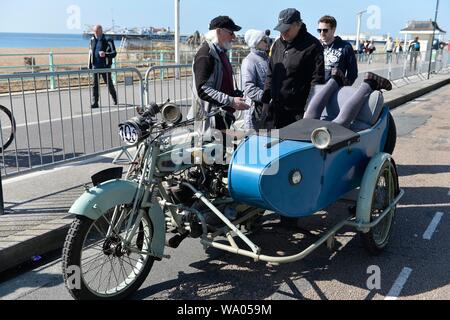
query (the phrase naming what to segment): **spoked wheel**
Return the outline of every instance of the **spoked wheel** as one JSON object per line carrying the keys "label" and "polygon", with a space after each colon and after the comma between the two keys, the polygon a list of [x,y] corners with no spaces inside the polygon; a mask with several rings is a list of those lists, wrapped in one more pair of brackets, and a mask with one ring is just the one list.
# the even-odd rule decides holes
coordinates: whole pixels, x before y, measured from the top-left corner
{"label": "spoked wheel", "polygon": [[[125,243],[129,220],[134,218],[129,214],[132,210],[132,205],[121,205],[115,209],[109,210],[100,220],[94,221],[86,217],[77,217],[71,226],[64,245],[63,254],[63,272],[66,286],[73,297],[80,300],[95,300],[124,299],[138,290],[148,275],[154,263],[154,258],[149,255],[153,233],[153,228],[149,218],[145,213],[139,222],[137,232],[129,244]],[[115,222],[112,221],[114,210],[125,215],[126,219],[112,232],[107,232],[113,224],[117,226],[120,214],[116,214]],[[77,282],[72,279],[74,269],[79,270],[80,276],[79,287],[74,286]],[[131,221],[131,226],[135,225],[135,221]]]}
{"label": "spoked wheel", "polygon": [[12,142],[14,138],[16,130],[16,123],[14,118],[10,110],[4,106],[0,105],[0,141],[1,139],[0,148],[0,152],[2,152],[8,148]]}
{"label": "spoked wheel", "polygon": [[[398,182],[398,178],[394,163],[390,161],[385,161],[378,176],[373,193],[371,211],[371,222],[376,221],[389,206],[393,202],[399,191]],[[379,255],[384,250],[388,243],[392,232],[394,216],[396,211],[396,205],[389,212],[381,221],[379,224],[374,227],[367,233],[361,233],[362,243],[371,255]]]}

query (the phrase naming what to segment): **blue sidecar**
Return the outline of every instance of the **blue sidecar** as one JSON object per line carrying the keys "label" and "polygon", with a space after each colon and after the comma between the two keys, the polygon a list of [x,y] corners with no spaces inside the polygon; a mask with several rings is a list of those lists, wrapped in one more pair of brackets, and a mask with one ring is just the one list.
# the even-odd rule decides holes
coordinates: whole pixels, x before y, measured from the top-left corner
{"label": "blue sidecar", "polygon": [[[354,125],[355,128],[368,128],[361,131],[348,129],[326,120],[317,120],[303,119],[277,132],[278,136],[274,136],[269,133],[252,136],[239,146],[233,157],[229,170],[229,189],[232,197],[237,201],[274,211],[284,216],[291,217],[307,216],[332,204],[349,192],[360,187],[369,161],[380,153],[392,153],[396,135],[394,122],[380,92],[374,92],[369,100],[364,106]],[[312,133],[319,127],[330,134],[330,141],[325,148],[318,149],[311,140]],[[343,100],[339,95],[348,97],[353,88],[343,88],[330,103],[342,104]],[[337,108],[327,108],[322,119],[333,118],[337,115],[329,115],[328,110]]]}

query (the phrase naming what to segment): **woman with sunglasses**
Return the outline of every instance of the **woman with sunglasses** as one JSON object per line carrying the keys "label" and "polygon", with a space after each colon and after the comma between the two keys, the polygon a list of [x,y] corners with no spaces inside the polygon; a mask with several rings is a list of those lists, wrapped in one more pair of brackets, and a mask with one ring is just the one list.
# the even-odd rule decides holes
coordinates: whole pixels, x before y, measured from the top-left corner
{"label": "woman with sunglasses", "polygon": [[331,77],[331,71],[334,67],[340,69],[344,74],[346,78],[346,85],[353,85],[358,76],[358,69],[357,60],[352,45],[335,35],[337,26],[337,22],[334,17],[326,15],[319,19],[317,32],[319,33],[320,39],[324,48],[325,68],[325,80],[328,81]]}

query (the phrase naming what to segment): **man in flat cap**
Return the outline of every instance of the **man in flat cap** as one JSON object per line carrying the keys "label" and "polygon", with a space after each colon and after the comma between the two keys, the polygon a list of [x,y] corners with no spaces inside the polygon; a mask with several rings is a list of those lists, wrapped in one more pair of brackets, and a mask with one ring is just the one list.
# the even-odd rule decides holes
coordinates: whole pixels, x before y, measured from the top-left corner
{"label": "man in flat cap", "polygon": [[241,27],[237,26],[231,18],[227,16],[219,16],[212,20],[209,27],[209,31],[205,36],[205,41],[200,48],[195,57],[193,65],[193,78],[194,82],[193,91],[193,105],[188,116],[189,118],[202,119],[203,116],[220,108],[227,111],[227,116],[223,117],[219,115],[201,122],[200,129],[197,122],[197,131],[204,135],[208,135],[209,129],[225,130],[229,128],[234,120],[233,113],[237,110],[246,110],[250,108],[245,102],[242,97],[237,97],[234,86],[232,66],[228,58],[227,51],[231,49],[236,37],[234,32],[241,30]]}
{"label": "man in flat cap", "polygon": [[274,29],[280,32],[281,36],[273,45],[269,68],[262,101],[264,104],[264,111],[269,112],[273,115],[274,127],[278,129],[285,127],[303,118],[307,101],[310,93],[311,87],[317,84],[323,84],[325,75],[323,47],[319,40],[310,34],[307,30],[306,26],[302,21],[301,16],[299,11],[293,8],[289,8],[282,11],[279,16],[278,24]]}

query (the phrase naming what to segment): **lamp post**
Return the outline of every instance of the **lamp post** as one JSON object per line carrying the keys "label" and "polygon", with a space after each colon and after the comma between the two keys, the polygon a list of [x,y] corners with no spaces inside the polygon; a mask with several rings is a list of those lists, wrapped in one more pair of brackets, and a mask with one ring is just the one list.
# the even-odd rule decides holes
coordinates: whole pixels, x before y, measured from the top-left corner
{"label": "lamp post", "polygon": [[358,12],[357,15],[358,18],[357,23],[357,27],[356,44],[356,49],[359,50],[360,33],[361,29],[361,20],[364,13],[367,13],[367,10],[363,10],[365,11]]}
{"label": "lamp post", "polygon": [[180,0],[174,0],[175,4],[175,63],[178,64],[180,63]]}
{"label": "lamp post", "polygon": [[433,32],[430,49],[430,57],[428,71],[428,75],[427,79],[430,79],[431,67],[432,58],[434,39],[435,41],[435,36],[437,25],[437,21],[439,5],[439,0],[437,0],[436,5],[435,20],[434,18]]}

